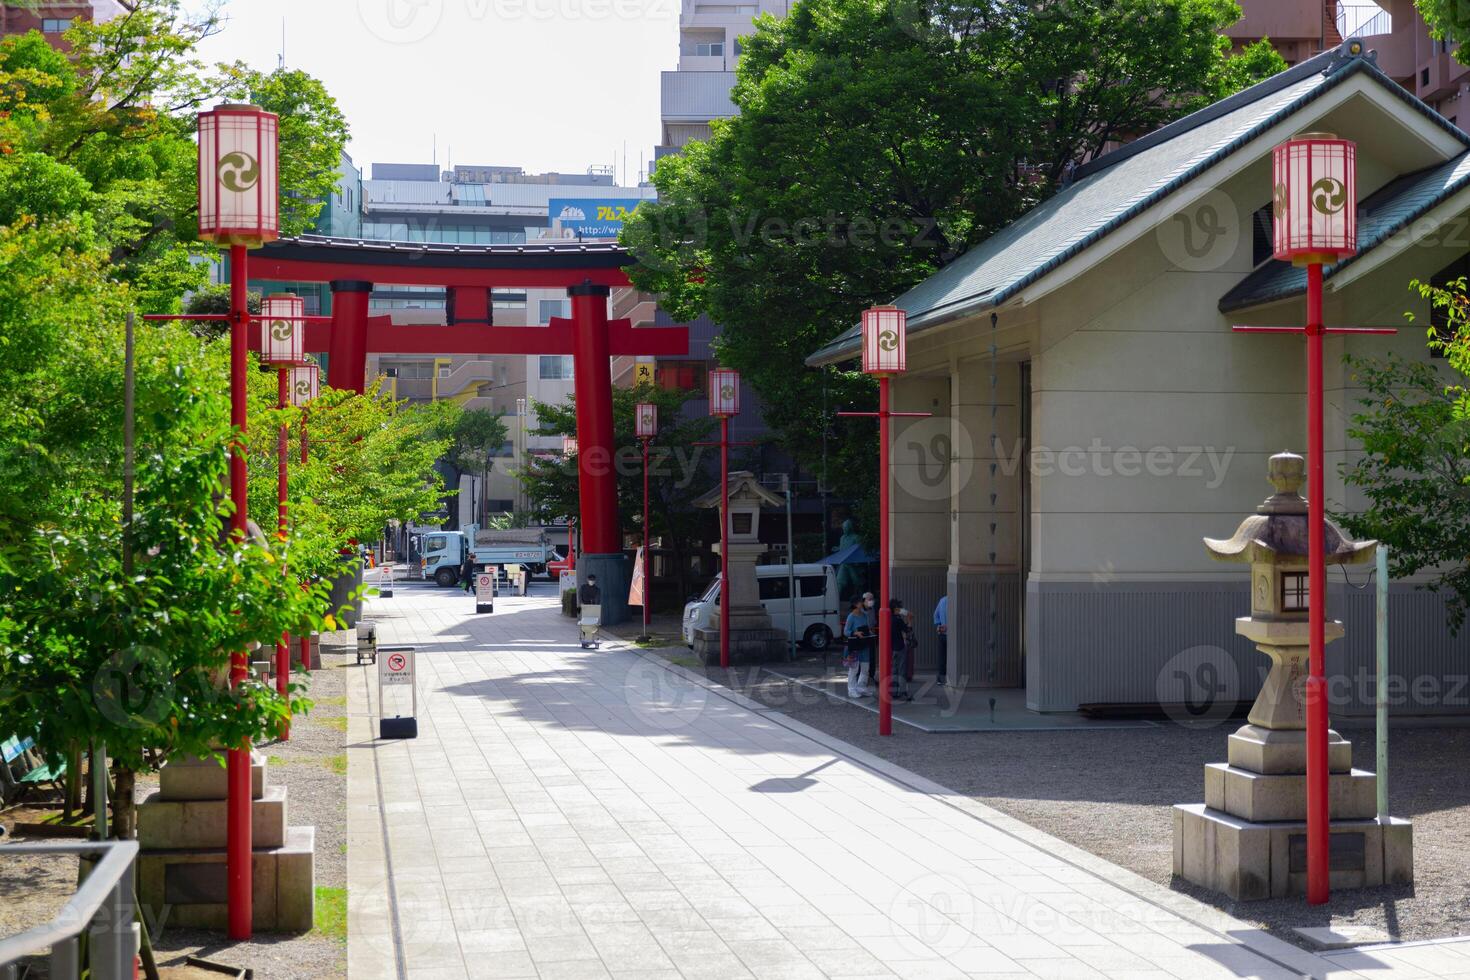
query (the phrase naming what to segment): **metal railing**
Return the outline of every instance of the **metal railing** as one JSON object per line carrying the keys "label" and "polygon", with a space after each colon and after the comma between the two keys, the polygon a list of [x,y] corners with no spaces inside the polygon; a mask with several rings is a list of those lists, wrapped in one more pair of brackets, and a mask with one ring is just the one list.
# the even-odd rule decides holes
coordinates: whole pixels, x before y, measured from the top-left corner
{"label": "metal railing", "polygon": [[1372,3],[1360,4],[1351,4],[1337,3],[1335,13],[1336,24],[1339,34],[1344,38],[1383,35],[1392,33],[1393,25],[1391,13]]}
{"label": "metal railing", "polygon": [[138,848],[137,841],[104,841],[71,844],[61,843],[0,846],[0,860],[17,855],[100,855],[100,859],[74,894],[50,922],[0,940],[0,980],[18,980],[20,958],[42,954],[49,949],[49,973],[51,980],[80,980],[83,931],[90,945],[90,980],[126,980],[133,976],[135,949],[134,869]]}

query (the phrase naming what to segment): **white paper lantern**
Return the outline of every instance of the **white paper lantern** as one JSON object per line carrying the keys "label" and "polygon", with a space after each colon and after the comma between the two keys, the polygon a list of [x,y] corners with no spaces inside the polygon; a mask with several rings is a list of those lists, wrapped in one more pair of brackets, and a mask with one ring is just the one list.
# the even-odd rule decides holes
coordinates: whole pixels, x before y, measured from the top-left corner
{"label": "white paper lantern", "polygon": [[738,415],[740,410],[740,399],[739,374],[735,370],[722,368],[708,372],[708,383],[709,413],[716,416],[731,416]]}
{"label": "white paper lantern", "polygon": [[657,417],[657,405],[650,403],[637,403],[635,412],[636,434],[638,438],[646,438],[650,439],[656,437],[658,424]]}
{"label": "white paper lantern", "polygon": [[862,317],[863,345],[862,371],[872,374],[887,374],[900,373],[906,371],[906,311],[893,306],[879,306],[864,310]]}
{"label": "white paper lantern", "polygon": [[569,456],[574,455],[578,453],[578,440],[576,436],[566,435],[563,438],[563,454]]}
{"label": "white paper lantern", "polygon": [[301,297],[290,293],[268,295],[263,301],[260,321],[261,331],[261,360],[263,364],[278,367],[294,365],[302,361],[304,354],[304,302]]}
{"label": "white paper lantern", "polygon": [[308,361],[290,368],[289,380],[292,406],[300,408],[319,396],[319,368],[316,363]]}
{"label": "white paper lantern", "polygon": [[1298,264],[1331,263],[1356,252],[1356,209],[1355,144],[1331,135],[1309,133],[1285,142],[1273,149],[1273,217],[1274,257]]}
{"label": "white paper lantern", "polygon": [[198,115],[198,190],[199,238],[222,245],[240,245],[256,247],[279,237],[278,117],[253,105],[225,104]]}

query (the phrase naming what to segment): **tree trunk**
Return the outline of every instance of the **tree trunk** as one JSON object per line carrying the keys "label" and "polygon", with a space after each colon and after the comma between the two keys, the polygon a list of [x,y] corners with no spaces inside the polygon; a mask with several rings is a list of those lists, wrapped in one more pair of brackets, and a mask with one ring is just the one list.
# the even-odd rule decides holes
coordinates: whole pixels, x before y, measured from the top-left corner
{"label": "tree trunk", "polygon": [[113,769],[114,786],[112,802],[112,833],[114,838],[120,840],[133,840],[136,836],[136,808],[134,798],[135,774],[133,769],[114,764]]}
{"label": "tree trunk", "polygon": [[64,789],[64,818],[69,821],[81,807],[83,774],[82,767],[82,753],[79,746],[72,744],[68,749],[66,760],[67,766],[67,776]]}

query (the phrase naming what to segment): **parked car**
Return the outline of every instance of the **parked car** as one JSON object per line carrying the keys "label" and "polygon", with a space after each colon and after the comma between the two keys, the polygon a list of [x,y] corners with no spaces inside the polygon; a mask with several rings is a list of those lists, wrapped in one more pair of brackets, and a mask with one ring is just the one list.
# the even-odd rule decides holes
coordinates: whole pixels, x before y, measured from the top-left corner
{"label": "parked car", "polygon": [[[796,633],[802,644],[814,651],[826,650],[841,631],[840,610],[835,569],[831,566],[819,564],[800,564],[795,566],[794,573],[797,594],[795,602]],[[759,566],[755,569],[761,604],[770,617],[774,628],[790,630],[792,603],[790,595],[791,568],[785,564]],[[703,594],[686,603],[682,624],[683,639],[692,648],[696,629],[718,628],[721,579],[718,574]]]}

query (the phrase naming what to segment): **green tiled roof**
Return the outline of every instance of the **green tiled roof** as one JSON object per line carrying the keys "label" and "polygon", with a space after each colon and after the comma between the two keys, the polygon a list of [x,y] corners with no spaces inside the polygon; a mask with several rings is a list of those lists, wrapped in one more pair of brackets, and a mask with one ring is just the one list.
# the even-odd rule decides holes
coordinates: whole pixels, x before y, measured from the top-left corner
{"label": "green tiled roof", "polygon": [[[910,334],[1001,304],[1313,100],[1360,71],[1370,73],[1413,108],[1470,145],[1468,138],[1380,72],[1368,57],[1349,56],[1340,48],[1317,56],[1079,168],[1076,181],[893,302],[907,311]],[[860,353],[860,327],[854,326],[809,357],[807,364],[835,363]]]}
{"label": "green tiled roof", "polygon": [[[1398,178],[1366,199],[1360,207],[1357,254],[1324,269],[1324,278],[1329,278],[1361,256],[1406,228],[1444,200],[1470,185],[1470,150],[1438,166]],[[1306,270],[1287,263],[1273,260],[1262,265],[1229,291],[1219,302],[1219,311],[1227,313],[1305,293]]]}

